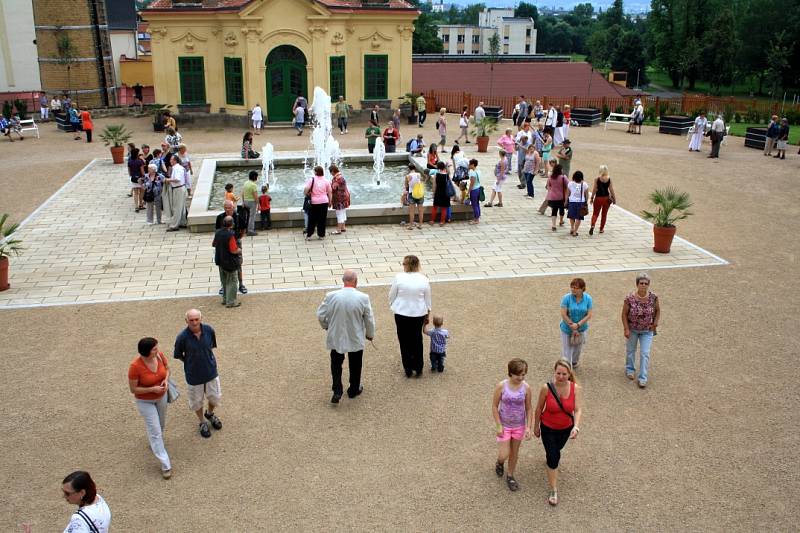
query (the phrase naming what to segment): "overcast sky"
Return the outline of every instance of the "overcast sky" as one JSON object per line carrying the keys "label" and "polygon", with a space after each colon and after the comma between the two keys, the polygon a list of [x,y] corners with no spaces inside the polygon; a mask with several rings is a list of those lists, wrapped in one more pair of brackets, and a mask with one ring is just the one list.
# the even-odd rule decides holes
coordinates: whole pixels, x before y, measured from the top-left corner
{"label": "overcast sky", "polygon": [[[527,0],[540,8],[545,6],[550,7],[560,7],[568,9],[581,2],[573,0],[550,0],[543,2],[532,0]],[[648,10],[650,2],[646,0],[626,0],[624,4],[626,12],[638,12]],[[519,1],[516,0],[482,0],[482,3],[490,7],[514,7]],[[600,0],[591,2],[595,9],[602,8],[604,9],[613,3],[613,0]],[[471,0],[445,0],[444,3],[458,4],[462,6],[477,3],[479,1]]]}

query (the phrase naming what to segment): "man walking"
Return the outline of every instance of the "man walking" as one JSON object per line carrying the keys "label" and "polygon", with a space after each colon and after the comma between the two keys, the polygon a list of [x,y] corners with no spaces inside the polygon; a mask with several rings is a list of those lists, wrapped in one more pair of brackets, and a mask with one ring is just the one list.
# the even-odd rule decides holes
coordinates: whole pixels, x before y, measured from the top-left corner
{"label": "man walking", "polygon": [[530,126],[530,120],[525,120],[522,128],[515,137],[515,146],[517,153],[517,171],[520,184],[516,187],[519,189],[526,189],[526,181],[523,173],[523,169],[525,165],[525,158],[527,150],[533,141],[533,133]]}
{"label": "man walking", "polygon": [[349,106],[345,100],[343,96],[340,95],[336,104],[335,109],[337,120],[338,126],[340,130],[340,134],[344,134],[348,133]]}
{"label": "man walking", "polygon": [[420,128],[422,128],[426,119],[427,112],[426,111],[426,101],[424,97],[424,93],[420,92],[420,93],[416,100],[416,104],[418,116],[418,124]]}
{"label": "man walking", "polygon": [[482,100],[475,109],[473,116],[476,124],[478,124],[484,119],[486,115],[485,114],[484,103]]}
{"label": "man walking", "polygon": [[240,267],[241,257],[241,250],[233,230],[233,217],[227,215],[223,220],[221,229],[216,231],[212,245],[215,249],[215,263],[218,267],[223,293],[223,304],[228,308],[238,307],[242,304],[237,299],[237,286],[238,278],[237,273]]}
{"label": "man walking", "polygon": [[[176,338],[173,357],[183,362],[185,376],[187,384],[187,393],[190,409],[194,411],[199,421],[199,430],[202,438],[210,438],[209,422],[215,430],[220,430],[223,425],[214,412],[221,400],[221,391],[216,360],[213,351],[217,346],[215,332],[212,327],[201,322],[201,312],[196,309],[191,309],[184,314],[187,327]],[[203,409],[205,399],[208,403],[208,407],[204,414]]]}
{"label": "man walking", "polygon": [[[232,217],[233,223],[232,230],[237,240],[237,244],[240,249],[238,273],[239,292],[243,294],[247,294],[248,290],[243,283],[242,269],[241,240],[247,228],[247,218],[243,213],[247,212],[244,207],[240,206],[241,212],[237,212],[235,204],[230,200],[225,200],[223,204],[224,211],[218,215],[215,221],[215,230],[219,230],[223,228],[223,222],[226,217]],[[219,291],[219,295],[224,295],[224,285]]]}
{"label": "man walking", "polygon": [[710,134],[712,145],[711,153],[707,158],[718,158],[720,146],[726,131],[723,119],[723,115],[720,113],[716,118],[712,124]]}
{"label": "man walking", "polygon": [[558,112],[555,108],[554,104],[550,103],[548,111],[545,120],[544,127],[544,131],[552,137],[554,133],[557,121]]}
{"label": "man walking", "polygon": [[361,383],[362,358],[365,338],[371,341],[375,333],[375,323],[369,296],[357,290],[357,274],[351,270],[345,270],[342,279],[344,288],[327,293],[317,312],[318,319],[323,329],[327,330],[327,348],[330,349],[332,385],[333,395],[330,403],[339,403],[343,393],[342,377],[342,367],[345,351],[348,355],[350,376],[349,380],[348,397],[352,399],[361,394],[363,390]]}

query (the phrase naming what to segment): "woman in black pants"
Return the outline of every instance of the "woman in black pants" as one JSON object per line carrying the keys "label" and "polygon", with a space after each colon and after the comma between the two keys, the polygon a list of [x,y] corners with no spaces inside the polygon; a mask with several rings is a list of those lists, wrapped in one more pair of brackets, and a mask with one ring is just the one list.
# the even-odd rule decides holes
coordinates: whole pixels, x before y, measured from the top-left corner
{"label": "woman in black pants", "polygon": [[428,317],[431,307],[431,295],[429,279],[420,272],[420,262],[418,257],[413,255],[406,255],[403,261],[404,272],[397,274],[390,289],[389,298],[390,306],[394,314],[403,365],[406,377],[410,377],[414,372],[418,378],[422,375],[423,367],[423,343],[422,328],[428,321]]}
{"label": "woman in black pants", "polygon": [[568,439],[574,439],[578,437],[581,414],[581,387],[577,385],[573,371],[565,360],[559,360],[555,362],[553,381],[543,384],[540,389],[537,403],[534,409],[534,437],[541,438],[546,454],[548,483],[550,487],[548,503],[554,506],[558,503],[557,483],[558,477],[558,467],[561,455],[561,451]]}
{"label": "woman in black pants", "polygon": [[314,169],[314,176],[307,181],[304,191],[305,195],[310,197],[311,203],[308,213],[308,222],[306,230],[306,240],[309,240],[313,234],[316,226],[318,238],[323,240],[326,231],[327,211],[332,199],[332,190],[330,181],[325,178],[323,168],[317,165]]}

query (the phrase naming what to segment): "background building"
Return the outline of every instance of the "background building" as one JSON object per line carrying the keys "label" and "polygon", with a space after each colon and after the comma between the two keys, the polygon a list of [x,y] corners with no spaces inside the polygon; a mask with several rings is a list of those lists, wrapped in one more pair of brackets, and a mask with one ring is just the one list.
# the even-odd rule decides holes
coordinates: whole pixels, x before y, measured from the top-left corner
{"label": "background building", "polygon": [[466,25],[439,25],[439,36],[443,43],[445,53],[453,55],[488,54],[490,50],[490,40],[496,32],[500,40],[500,54],[509,55],[532,55],[536,53],[536,32],[533,19],[529,18],[514,18],[514,9],[502,9],[490,8],[482,11],[479,15],[479,22],[478,26]]}
{"label": "background building", "polygon": [[19,1],[8,2],[0,0],[0,100],[11,100],[21,97],[18,93],[39,91],[41,88],[36,41],[33,19],[33,8],[31,2]]}
{"label": "background building", "polygon": [[33,13],[42,90],[49,94],[70,92],[74,100],[91,107],[102,107],[116,104],[116,90],[115,73],[105,5],[105,0],[32,0]]}
{"label": "background building", "polygon": [[292,117],[292,105],[297,95],[309,96],[315,85],[322,87],[334,98],[342,94],[354,108],[372,107],[376,102],[383,107],[394,106],[399,98],[412,89],[412,34],[418,11],[404,0],[273,0],[269,1],[223,0],[182,1],[156,0],[141,15],[150,25],[153,75],[156,101],[177,106],[181,110],[206,110],[216,112],[223,108],[227,113],[245,115],[258,102],[264,107],[269,121],[289,121]]}

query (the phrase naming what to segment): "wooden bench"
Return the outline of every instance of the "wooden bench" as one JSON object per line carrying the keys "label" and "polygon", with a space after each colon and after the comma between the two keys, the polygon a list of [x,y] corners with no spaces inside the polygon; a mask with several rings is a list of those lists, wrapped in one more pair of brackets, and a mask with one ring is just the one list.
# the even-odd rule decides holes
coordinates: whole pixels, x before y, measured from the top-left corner
{"label": "wooden bench", "polygon": [[609,124],[623,124],[627,126],[631,121],[630,114],[622,113],[615,113],[611,112],[608,116],[604,124],[604,129],[608,129],[607,128]]}
{"label": "wooden bench", "polygon": [[33,119],[26,119],[24,120],[20,120],[20,132],[31,131],[35,131],[38,140],[40,138],[38,126]]}

